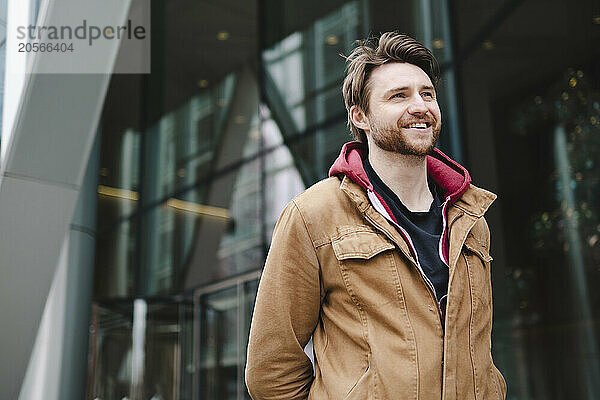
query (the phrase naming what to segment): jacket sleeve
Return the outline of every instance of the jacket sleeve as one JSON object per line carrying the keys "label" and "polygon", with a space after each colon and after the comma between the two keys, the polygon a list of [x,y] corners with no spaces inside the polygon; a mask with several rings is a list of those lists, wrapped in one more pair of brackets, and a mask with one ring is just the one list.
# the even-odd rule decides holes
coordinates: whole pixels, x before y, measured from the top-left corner
{"label": "jacket sleeve", "polygon": [[318,320],[321,302],[319,265],[315,250],[304,220],[293,200],[284,210],[275,227],[272,241],[259,286],[254,311],[250,332],[245,377],[249,393],[254,400],[281,399],[291,400],[307,398],[313,378],[312,363],[303,350],[310,339]]}

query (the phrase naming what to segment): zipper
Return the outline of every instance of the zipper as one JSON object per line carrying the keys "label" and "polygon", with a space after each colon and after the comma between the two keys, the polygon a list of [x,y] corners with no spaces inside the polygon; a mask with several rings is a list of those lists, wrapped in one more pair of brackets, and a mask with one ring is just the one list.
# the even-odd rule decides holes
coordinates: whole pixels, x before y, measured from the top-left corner
{"label": "zipper", "polygon": [[449,260],[446,260],[444,255],[443,244],[444,239],[449,240],[446,229],[447,227],[447,222],[446,209],[449,202],[451,198],[449,195],[445,200],[442,206],[442,234],[439,241],[438,250],[439,256],[445,265],[449,268]]}
{"label": "zipper", "polygon": [[[410,237],[406,231],[399,225],[394,221],[390,219],[384,214],[382,214],[385,218],[401,231],[402,234],[408,239],[408,243],[414,255],[417,262],[411,262],[416,267],[429,290],[430,293],[433,297],[434,302],[436,303],[436,307],[440,323],[442,325],[442,317],[440,308],[440,304],[437,302],[437,298],[434,286],[424,273],[418,261],[418,257],[416,251],[413,246]],[[387,233],[387,231],[365,214],[366,219],[375,227],[381,232],[390,240],[394,243],[396,242],[393,237]]]}

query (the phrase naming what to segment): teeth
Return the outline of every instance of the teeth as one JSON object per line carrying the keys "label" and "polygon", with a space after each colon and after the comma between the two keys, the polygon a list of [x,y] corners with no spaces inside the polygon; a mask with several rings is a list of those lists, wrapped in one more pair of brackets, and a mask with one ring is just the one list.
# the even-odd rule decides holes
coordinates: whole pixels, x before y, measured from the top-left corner
{"label": "teeth", "polygon": [[425,123],[413,123],[409,125],[409,128],[415,128],[422,129],[427,128],[427,124]]}

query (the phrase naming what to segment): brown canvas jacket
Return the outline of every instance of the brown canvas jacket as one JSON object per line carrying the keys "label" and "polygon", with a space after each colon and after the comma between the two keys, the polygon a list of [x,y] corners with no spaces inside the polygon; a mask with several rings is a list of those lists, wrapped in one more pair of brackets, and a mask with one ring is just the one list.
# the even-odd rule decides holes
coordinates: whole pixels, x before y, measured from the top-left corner
{"label": "brown canvas jacket", "polygon": [[[444,253],[449,265],[449,286],[446,309],[441,309],[418,267],[410,243],[394,223],[374,207],[366,189],[352,173],[324,179],[296,197],[284,210],[276,226],[257,296],[249,341],[245,381],[253,399],[365,400],[370,399],[459,400],[506,399],[506,384],[491,357],[492,302],[489,247],[490,233],[483,215],[495,198],[493,194],[468,183],[457,199],[445,205],[446,249]],[[313,336],[315,371],[303,349]]]}

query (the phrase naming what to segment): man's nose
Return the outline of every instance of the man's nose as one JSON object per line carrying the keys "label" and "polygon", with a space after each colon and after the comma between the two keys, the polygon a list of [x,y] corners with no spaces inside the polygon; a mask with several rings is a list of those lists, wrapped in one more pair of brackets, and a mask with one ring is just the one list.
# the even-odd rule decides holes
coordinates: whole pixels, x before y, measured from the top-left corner
{"label": "man's nose", "polygon": [[411,97],[409,106],[408,111],[411,114],[419,115],[427,113],[428,109],[426,104],[424,100],[419,93]]}

